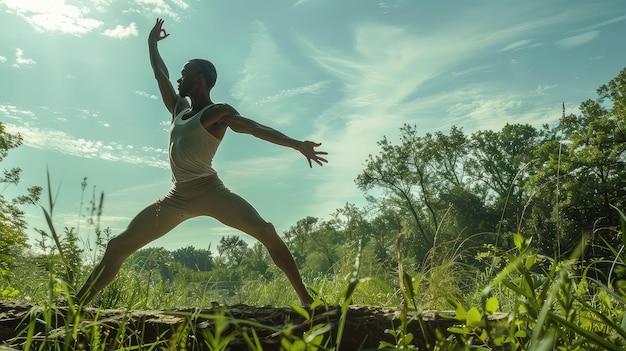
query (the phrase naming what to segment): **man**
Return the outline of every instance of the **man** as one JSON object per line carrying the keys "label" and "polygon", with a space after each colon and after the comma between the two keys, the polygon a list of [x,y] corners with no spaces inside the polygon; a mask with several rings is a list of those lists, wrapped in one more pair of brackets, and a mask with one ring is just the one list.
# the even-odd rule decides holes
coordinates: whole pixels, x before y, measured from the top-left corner
{"label": "man", "polygon": [[236,132],[250,134],[261,139],[297,150],[303,154],[312,168],[312,161],[320,165],[328,161],[320,156],[328,153],[314,150],[322,144],[295,140],[273,129],[241,116],[235,109],[227,104],[216,104],[211,100],[210,93],[216,81],[217,75],[213,64],[206,60],[198,59],[191,60],[184,65],[178,84],[178,95],[169,79],[169,72],[159,53],[157,43],[170,35],[162,28],[164,20],[158,18],[148,37],[150,60],[165,106],[172,115],[172,122],[170,130],[169,155],[174,183],[168,194],[143,210],[132,220],[124,231],[110,240],[102,259],[77,295],[79,301],[85,303],[112,281],[123,263],[131,254],[150,242],[164,235],[186,219],[203,215],[213,217],[224,224],[242,231],[259,240],[268,250],[274,262],[286,275],[303,304],[311,303],[312,299],[304,285],[291,253],[271,223],[266,222],[249,203],[226,188],[218,177],[211,163],[216,151],[228,128]]}

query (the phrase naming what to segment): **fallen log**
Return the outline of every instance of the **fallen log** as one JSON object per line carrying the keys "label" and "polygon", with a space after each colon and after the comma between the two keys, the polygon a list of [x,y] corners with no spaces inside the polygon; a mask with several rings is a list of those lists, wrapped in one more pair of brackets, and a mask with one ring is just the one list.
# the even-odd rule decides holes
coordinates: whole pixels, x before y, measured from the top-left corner
{"label": "fallen log", "polygon": [[[395,345],[396,340],[388,330],[396,330],[401,327],[401,310],[397,308],[353,305],[347,308],[344,320],[340,306],[326,306],[303,310],[308,318],[292,308],[268,306],[258,307],[239,304],[231,306],[214,306],[210,308],[186,308],[155,310],[140,310],[83,308],[79,311],[65,307],[50,308],[46,310],[36,305],[12,303],[0,303],[0,341],[6,346],[19,347],[26,342],[29,329],[33,344],[48,342],[53,338],[63,339],[75,332],[80,336],[74,341],[87,349],[96,336],[102,342],[125,342],[123,346],[160,345],[171,347],[175,345],[188,349],[205,350],[207,343],[228,340],[229,350],[250,350],[249,343],[257,340],[264,351],[277,350],[305,336],[312,338],[317,334],[321,335],[319,342],[328,345],[336,345],[340,337],[340,350],[365,350],[378,348],[381,340]],[[459,324],[452,311],[409,311],[410,321],[406,326],[406,332],[413,335],[415,344],[422,349],[431,348],[437,335],[445,337],[450,334],[448,328]],[[507,314],[501,313],[489,317],[489,322],[497,323],[506,319]],[[341,323],[344,331],[339,333]]]}

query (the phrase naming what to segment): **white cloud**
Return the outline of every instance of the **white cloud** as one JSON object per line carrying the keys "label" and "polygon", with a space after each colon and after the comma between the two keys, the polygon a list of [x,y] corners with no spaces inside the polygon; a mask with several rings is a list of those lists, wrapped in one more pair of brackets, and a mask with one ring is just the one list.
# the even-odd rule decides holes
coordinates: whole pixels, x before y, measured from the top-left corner
{"label": "white cloud", "polygon": [[626,20],[626,15],[622,15],[622,16],[612,18],[604,21],[600,23],[583,28],[582,31],[588,31],[592,29],[596,29],[602,27],[616,23]]}
{"label": "white cloud", "polygon": [[101,12],[105,12],[114,0],[90,0],[91,4],[94,8],[97,11]]}
{"label": "white cloud", "polygon": [[106,36],[114,38],[121,39],[127,38],[131,36],[138,36],[138,30],[136,25],[133,21],[128,27],[123,27],[125,26],[118,25],[113,29],[109,29],[105,30],[102,34]]}
{"label": "white cloud", "polygon": [[6,62],[7,60],[8,59],[4,56],[0,56],[0,62]]}
{"label": "white cloud", "polygon": [[286,99],[303,94],[318,94],[327,87],[330,82],[328,81],[324,81],[301,87],[283,90],[274,95],[264,98],[256,102],[256,105],[262,105],[269,102],[274,102]]}
{"label": "white cloud", "polygon": [[[134,7],[123,12],[130,12],[140,14],[151,18],[156,17],[173,18],[171,19],[178,20],[181,16],[164,0],[134,0]],[[172,0],[175,6],[179,8],[184,10],[188,8],[188,4],[181,0]]]}
{"label": "white cloud", "polygon": [[181,0],[172,0],[173,3],[180,8],[184,10],[188,8],[189,6],[188,4]]}
{"label": "white cloud", "polygon": [[19,109],[13,105],[2,104],[0,107],[0,114],[5,117],[20,121],[23,121],[25,117],[30,117],[31,119],[36,116],[32,111]]}
{"label": "white cloud", "polygon": [[558,85],[539,85],[535,90],[533,93],[534,95],[541,96],[546,95],[548,90],[550,90],[558,87]]}
{"label": "white cloud", "polygon": [[[144,97],[149,98],[155,100],[157,100],[159,97],[153,94],[148,93],[143,91],[136,91],[138,90],[134,91],[135,94]],[[169,127],[169,123],[167,123],[168,125]]]}
{"label": "white cloud", "polygon": [[320,77],[309,73],[302,64],[289,59],[285,51],[289,50],[278,45],[277,41],[272,37],[264,24],[256,21],[253,36],[253,42],[241,73],[244,77],[231,88],[231,95],[238,100],[238,108],[243,115],[253,112],[255,116],[281,116],[271,122],[275,125],[287,125],[300,115],[297,104],[282,104],[268,103],[285,99],[300,94],[318,94],[327,86],[327,82],[320,81]]}
{"label": "white cloud", "polygon": [[13,63],[13,67],[19,68],[23,65],[31,65],[36,63],[37,62],[33,59],[29,58],[24,58],[24,54],[22,49],[18,48],[16,48],[16,59],[14,65]]}
{"label": "white cloud", "polygon": [[[453,71],[465,62],[471,62],[480,56],[502,50],[512,50],[537,44],[532,39],[514,40],[521,37],[528,37],[540,28],[568,20],[568,13],[542,18],[536,18],[531,21],[493,25],[474,26],[469,19],[455,23],[444,30],[428,34],[412,32],[410,28],[372,23],[362,23],[354,28],[354,46],[345,48],[320,47],[302,38],[306,53],[327,74],[335,77],[340,90],[333,95],[338,99],[330,102],[315,123],[316,130],[310,139],[324,143],[323,150],[329,152],[329,163],[322,172],[325,179],[317,188],[315,208],[308,209],[315,215],[328,215],[321,212],[359,198],[361,194],[354,183],[368,155],[380,152],[376,142],[386,135],[393,140],[399,133],[398,129],[404,123],[417,125],[420,133],[446,130],[453,125],[474,129],[498,129],[508,122],[530,123],[534,125],[558,119],[558,106],[541,106],[537,99],[528,99],[529,91],[514,88],[502,90],[502,86],[494,87],[487,83],[485,89],[467,87],[468,83],[449,85],[443,90],[429,90],[437,77],[450,77],[456,79],[475,70]],[[536,88],[535,94],[544,94],[554,86],[547,85]],[[476,69],[490,71],[492,65],[485,65]]]}
{"label": "white cloud", "polygon": [[584,33],[578,35],[559,40],[555,44],[556,46],[564,50],[572,49],[576,47],[581,46],[590,42],[594,40],[599,37],[600,31],[592,31]]}
{"label": "white cloud", "polygon": [[36,31],[43,32],[57,32],[79,36],[89,32],[101,26],[102,22],[98,20],[83,17],[89,13],[89,9],[85,7],[80,8],[75,6],[66,4],[64,0],[4,0],[0,3],[6,7],[8,13],[14,14],[21,17],[29,23]]}
{"label": "white cloud", "polygon": [[522,48],[533,42],[533,39],[526,39],[522,40],[516,41],[506,46],[499,51],[500,52],[508,51],[513,50],[517,50]]}
{"label": "white cloud", "polygon": [[141,152],[141,148],[136,148],[113,142],[107,143],[96,140],[88,140],[81,138],[77,138],[62,131],[51,129],[43,129],[26,124],[20,126],[12,124],[5,124],[8,133],[14,134],[18,133],[22,135],[24,145],[39,149],[51,150],[78,157],[94,159],[98,159],[135,164],[143,164],[158,168],[169,169],[169,165],[167,161],[167,151],[159,148],[158,152],[148,153]]}

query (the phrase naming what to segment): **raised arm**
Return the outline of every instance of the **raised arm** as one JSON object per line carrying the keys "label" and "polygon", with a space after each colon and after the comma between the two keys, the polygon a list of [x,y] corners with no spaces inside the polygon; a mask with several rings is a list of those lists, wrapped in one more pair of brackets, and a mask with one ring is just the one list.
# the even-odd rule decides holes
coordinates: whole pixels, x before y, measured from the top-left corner
{"label": "raised arm", "polygon": [[165,20],[158,18],[148,37],[148,41],[150,62],[162,96],[163,101],[168,111],[173,114],[178,103],[188,104],[186,100],[180,97],[176,92],[170,80],[169,72],[158,50],[158,42],[168,37],[169,35],[162,27]]}
{"label": "raised arm", "polygon": [[261,139],[275,144],[292,148],[302,153],[308,161],[310,167],[312,167],[312,161],[321,166],[329,161],[319,155],[327,155],[327,152],[314,150],[322,144],[309,141],[301,141],[291,138],[280,132],[274,129],[242,116],[232,107],[225,107],[232,111],[222,114],[220,122],[227,125],[230,129],[238,133],[242,133],[249,134]]}

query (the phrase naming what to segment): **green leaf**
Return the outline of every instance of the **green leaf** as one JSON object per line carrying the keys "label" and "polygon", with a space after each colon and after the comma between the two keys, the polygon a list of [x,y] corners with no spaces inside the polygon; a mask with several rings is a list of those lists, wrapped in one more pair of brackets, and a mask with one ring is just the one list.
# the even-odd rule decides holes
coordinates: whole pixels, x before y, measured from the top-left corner
{"label": "green leaf", "polygon": [[454,306],[455,310],[455,318],[460,321],[464,321],[466,318],[467,313],[463,306],[457,301],[449,299],[449,303],[450,303]]}
{"label": "green leaf", "polygon": [[389,348],[392,349],[396,349],[396,345],[394,345],[388,342],[384,341],[380,341],[379,344],[378,349],[385,349]]}
{"label": "green leaf", "polygon": [[310,318],[310,315],[307,310],[305,310],[302,306],[295,304],[290,305],[290,307],[296,312],[307,320],[311,319]]}
{"label": "green leaf", "polygon": [[471,331],[466,327],[451,327],[447,330],[451,333],[463,335],[467,335],[471,333]]}
{"label": "green leaf", "polygon": [[535,255],[531,255],[526,259],[525,264],[526,269],[530,270],[533,266],[535,263],[537,259],[537,256]]}
{"label": "green leaf", "polygon": [[492,314],[498,311],[499,307],[499,302],[497,298],[495,297],[491,297],[486,301],[485,308],[486,312]]}
{"label": "green leaf", "polygon": [[527,336],[527,332],[524,330],[519,330],[515,332],[514,336],[517,338],[526,338]]}
{"label": "green leaf", "polygon": [[517,233],[516,232],[513,236],[514,244],[519,250],[522,250],[523,246],[524,240],[521,234]]}
{"label": "green leaf", "polygon": [[482,315],[479,310],[475,307],[472,307],[467,313],[466,321],[466,325],[471,328],[475,328],[481,326],[482,322]]}

